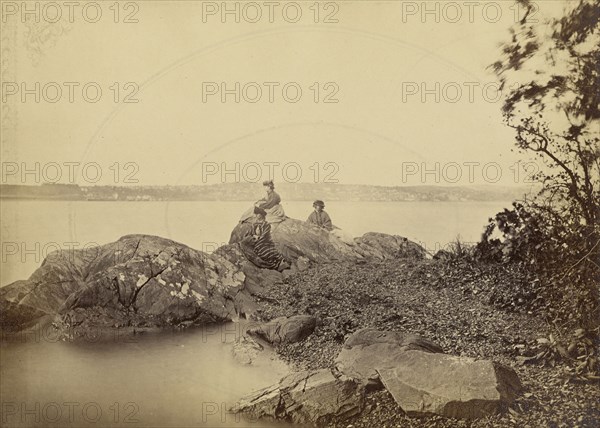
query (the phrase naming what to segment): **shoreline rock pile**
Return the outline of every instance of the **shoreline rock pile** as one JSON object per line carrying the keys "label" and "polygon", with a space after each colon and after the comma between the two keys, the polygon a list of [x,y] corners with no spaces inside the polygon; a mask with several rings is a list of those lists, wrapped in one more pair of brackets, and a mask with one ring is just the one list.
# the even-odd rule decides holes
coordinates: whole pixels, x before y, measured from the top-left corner
{"label": "shoreline rock pile", "polygon": [[386,388],[403,411],[410,416],[433,413],[452,418],[471,419],[488,416],[505,411],[523,389],[517,374],[510,368],[489,360],[481,360],[444,354],[439,346],[417,336],[368,328],[357,331],[347,339],[335,362],[335,368],[299,372],[286,376],[277,384],[242,398],[230,411],[246,413],[253,418],[263,418],[321,425],[326,421],[344,419],[355,415],[363,409],[365,392]]}

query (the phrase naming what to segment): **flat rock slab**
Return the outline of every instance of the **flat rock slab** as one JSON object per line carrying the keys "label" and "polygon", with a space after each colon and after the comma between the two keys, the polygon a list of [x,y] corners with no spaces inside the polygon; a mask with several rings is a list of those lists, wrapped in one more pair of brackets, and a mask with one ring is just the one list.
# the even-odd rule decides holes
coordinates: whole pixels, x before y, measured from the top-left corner
{"label": "flat rock slab", "polygon": [[361,381],[369,383],[379,383],[377,368],[394,367],[399,355],[409,350],[417,350],[425,352],[441,353],[442,349],[434,343],[415,335],[392,331],[382,331],[371,328],[364,328],[349,336],[335,361],[336,370]]}
{"label": "flat rock slab", "polygon": [[261,337],[273,344],[286,343],[294,343],[302,340],[312,334],[316,326],[317,321],[315,317],[307,315],[296,315],[298,316],[276,318],[260,326],[248,329],[247,333]]}
{"label": "flat rock slab", "polygon": [[401,408],[409,414],[434,413],[448,417],[461,418],[476,418],[498,413],[507,407],[521,391],[522,387],[517,375],[513,370],[489,360],[480,360],[443,354],[441,348],[432,342],[414,335],[391,331],[382,331],[369,328],[357,331],[347,339],[335,362],[335,367],[339,372],[368,386],[383,385],[392,395]]}
{"label": "flat rock slab", "polygon": [[340,420],[356,415],[362,410],[364,401],[364,391],[362,386],[357,382],[343,375],[337,377],[328,369],[314,371],[305,371],[294,373],[283,378],[280,383],[264,389],[243,398],[230,410],[244,413],[253,419],[258,419],[262,418],[287,421],[298,424],[312,424],[323,426],[333,419]]}
{"label": "flat rock slab", "polygon": [[477,418],[501,412],[515,399],[523,388],[514,370],[488,360],[481,360],[436,353],[426,353],[419,351],[407,351],[396,355],[394,367],[376,368],[383,384],[403,410],[409,414],[434,413],[453,418]]}

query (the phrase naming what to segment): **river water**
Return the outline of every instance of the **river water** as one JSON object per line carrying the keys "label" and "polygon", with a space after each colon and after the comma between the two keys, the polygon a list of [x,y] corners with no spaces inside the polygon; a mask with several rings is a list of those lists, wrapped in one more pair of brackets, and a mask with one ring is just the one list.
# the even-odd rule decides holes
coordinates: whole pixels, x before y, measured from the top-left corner
{"label": "river water", "polygon": [[236,323],[174,332],[150,333],[142,335],[115,335],[98,343],[93,331],[83,342],[73,343],[57,341],[51,329],[37,329],[28,333],[9,337],[5,335],[0,343],[0,390],[2,427],[87,427],[154,427],[221,426],[232,427],[285,426],[250,420],[228,412],[243,395],[275,383],[288,372],[288,368],[267,347],[249,366],[234,360],[231,343],[241,334],[242,328]]}

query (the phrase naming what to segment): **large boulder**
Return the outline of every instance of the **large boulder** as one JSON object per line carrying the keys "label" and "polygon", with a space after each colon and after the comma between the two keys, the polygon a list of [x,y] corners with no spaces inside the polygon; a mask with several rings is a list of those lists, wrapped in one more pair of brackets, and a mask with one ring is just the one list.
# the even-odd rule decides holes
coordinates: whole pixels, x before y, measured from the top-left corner
{"label": "large boulder", "polygon": [[[48,256],[41,267],[26,281],[19,281],[1,289],[0,306],[2,313],[0,324],[4,330],[23,328],[45,314],[57,316],[58,324],[65,328],[88,328],[92,326],[163,326],[191,322],[202,324],[233,319],[241,312],[248,311],[244,307],[244,299],[249,297],[244,287],[246,277],[242,268],[224,257],[209,255],[164,238],[142,235],[128,235],[113,243],[85,250],[56,251]],[[240,252],[237,257],[244,258]]]}
{"label": "large boulder", "polygon": [[433,343],[419,337],[396,332],[385,332],[372,329],[362,329],[348,338],[335,361],[336,369],[341,373],[367,386],[379,385],[385,387],[404,411],[410,415],[426,413],[436,413],[447,417],[462,418],[476,418],[501,412],[513,401],[520,392],[522,387],[517,375],[512,369],[488,360],[476,360],[471,358],[454,356],[441,353],[441,348]]}
{"label": "large boulder", "polygon": [[453,418],[478,418],[505,411],[522,390],[522,386],[514,370],[489,360],[476,360],[471,358],[440,354],[435,354],[418,351],[407,351],[396,355],[394,365],[377,368],[381,381],[403,410],[409,414],[434,413]]}
{"label": "large boulder", "polygon": [[297,315],[290,317],[282,317],[276,318],[268,322],[252,328],[248,329],[247,333],[259,336],[272,344],[289,343],[294,343],[302,340],[309,336],[315,329],[318,320],[315,317],[307,315]]}
{"label": "large boulder", "polygon": [[298,424],[312,424],[323,426],[333,419],[342,420],[358,414],[362,411],[364,400],[364,392],[361,384],[343,375],[336,375],[329,369],[314,371],[304,371],[290,374],[282,379],[279,384],[268,387],[241,399],[231,410],[244,413],[254,420],[263,418],[275,420],[283,420]]}

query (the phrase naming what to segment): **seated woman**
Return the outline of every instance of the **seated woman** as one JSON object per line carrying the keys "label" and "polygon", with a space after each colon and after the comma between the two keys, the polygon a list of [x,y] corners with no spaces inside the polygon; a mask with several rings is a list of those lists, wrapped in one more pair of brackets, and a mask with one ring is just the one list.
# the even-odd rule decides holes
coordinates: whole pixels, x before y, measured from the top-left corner
{"label": "seated woman", "polygon": [[345,243],[349,245],[355,245],[353,236],[347,232],[333,225],[330,216],[324,211],[325,205],[322,200],[316,200],[313,204],[314,211],[309,216],[307,220],[308,224],[318,227],[327,231],[338,238]]}
{"label": "seated woman", "polygon": [[240,222],[250,221],[254,215],[253,208],[256,207],[260,208],[266,212],[266,221],[271,224],[275,223],[279,223],[285,220],[286,216],[282,206],[281,205],[281,198],[274,190],[275,186],[273,180],[269,180],[262,182],[266,192],[266,196],[255,203],[254,207],[245,212],[241,217]]}
{"label": "seated woman", "polygon": [[316,200],[313,204],[314,211],[310,214],[307,220],[308,223],[327,230],[329,231],[333,230],[333,227],[331,219],[328,214],[324,210],[325,206],[324,202],[320,200]]}
{"label": "seated woman", "polygon": [[262,208],[254,207],[255,219],[251,224],[251,228],[247,237],[243,239],[242,246],[246,248],[245,254],[254,264],[261,268],[272,269],[280,271],[290,268],[290,265],[276,248],[271,236],[271,226],[266,220],[267,213]]}

